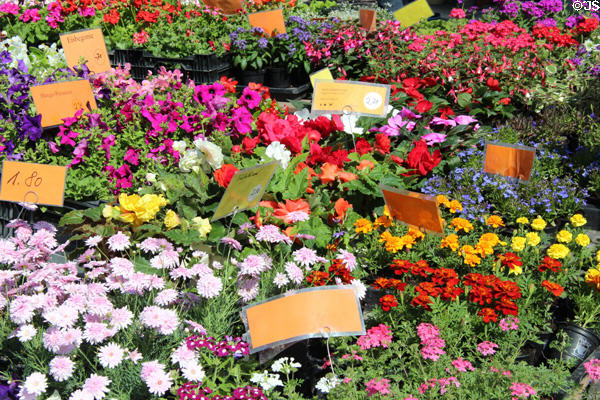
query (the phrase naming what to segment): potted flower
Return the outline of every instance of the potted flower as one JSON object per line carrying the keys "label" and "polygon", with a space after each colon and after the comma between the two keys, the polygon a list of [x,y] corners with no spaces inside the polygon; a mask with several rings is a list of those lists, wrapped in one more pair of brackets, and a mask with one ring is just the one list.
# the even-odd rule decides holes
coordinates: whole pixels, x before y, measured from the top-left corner
{"label": "potted flower", "polygon": [[267,86],[284,88],[290,86],[290,67],[289,63],[290,59],[290,52],[294,47],[289,34],[284,33],[273,36],[270,42],[270,49],[272,63],[268,70],[265,78]]}
{"label": "potted flower", "polygon": [[261,83],[263,85],[266,68],[270,65],[271,55],[267,50],[269,45],[269,40],[263,36],[264,32],[262,28],[255,27],[250,29],[240,28],[230,34],[231,43],[230,46],[230,54],[240,85],[246,85],[250,82]]}

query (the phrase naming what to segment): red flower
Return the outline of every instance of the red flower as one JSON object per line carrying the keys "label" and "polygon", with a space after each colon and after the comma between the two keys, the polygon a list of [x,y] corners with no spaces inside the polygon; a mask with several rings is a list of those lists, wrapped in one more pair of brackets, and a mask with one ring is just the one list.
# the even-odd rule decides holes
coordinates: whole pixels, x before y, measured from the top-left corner
{"label": "red flower", "polygon": [[232,78],[227,77],[223,75],[220,79],[220,83],[225,87],[227,93],[235,93],[236,89],[236,85],[238,84],[238,81],[236,81]]}
{"label": "red flower", "polygon": [[398,259],[395,259],[391,265],[389,266],[395,271],[393,272],[397,275],[401,275],[406,273],[410,271],[413,266],[413,265],[410,261]]}
{"label": "red flower", "polygon": [[361,138],[356,141],[355,151],[361,156],[365,154],[369,153],[374,150],[373,149],[368,141],[363,138]]}
{"label": "red flower", "polygon": [[[415,147],[409,153],[406,161],[409,167],[416,170],[421,176],[424,176],[440,163],[442,159],[440,150],[438,149],[431,154],[425,141],[423,140],[413,142]],[[410,172],[405,175],[412,175],[415,171]]]}
{"label": "red flower", "polygon": [[429,296],[426,294],[422,293],[412,299],[411,301],[411,305],[415,307],[419,307],[417,306],[423,307],[426,311],[430,311],[432,310],[430,306],[429,305],[433,303]]}
{"label": "red flower", "polygon": [[561,295],[564,291],[564,288],[560,285],[556,283],[549,282],[548,280],[544,280],[542,283],[542,287],[546,288],[547,290],[557,297]]}
{"label": "red flower", "polygon": [[488,323],[491,321],[497,322],[497,315],[495,311],[493,309],[489,308],[482,308],[478,313],[478,315],[483,317],[483,319],[484,323]]}
{"label": "red flower", "polygon": [[424,113],[428,111],[432,108],[433,104],[433,103],[427,100],[421,99],[423,100],[419,100],[417,104],[416,109],[419,113]]}
{"label": "red flower", "polygon": [[499,84],[499,81],[495,79],[490,77],[491,78],[488,78],[487,82],[486,82],[489,89],[493,91],[501,91]]}
{"label": "red flower", "polygon": [[512,301],[505,298],[500,299],[502,300],[496,302],[496,307],[495,305],[496,310],[500,311],[505,315],[510,315],[517,316],[518,314],[518,308],[516,304]]}
{"label": "red flower", "polygon": [[314,272],[307,276],[306,278],[307,282],[312,284],[315,286],[323,286],[329,278],[329,273],[325,272],[318,271],[314,271]]}
{"label": "red flower", "polygon": [[547,270],[551,270],[553,272],[557,272],[561,271],[561,266],[562,266],[561,262],[550,257],[546,256],[543,260],[541,265],[538,268],[540,272],[543,272]]}
{"label": "red flower", "polygon": [[339,259],[334,259],[331,266],[329,268],[329,272],[336,276],[340,277],[343,283],[350,284],[354,278],[351,276],[350,272],[344,265],[343,260]]}
{"label": "red flower", "polygon": [[499,260],[501,260],[501,264],[505,267],[507,267],[510,269],[515,269],[515,267],[519,267],[523,265],[521,258],[514,253],[510,252],[508,252],[503,255],[499,255]]}
{"label": "red flower", "polygon": [[404,161],[403,159],[399,157],[394,155],[390,155],[390,159],[394,162],[399,165],[401,165],[405,162]]}
{"label": "red flower", "polygon": [[375,150],[384,155],[389,153],[390,152],[391,144],[390,140],[388,136],[380,133],[375,135]]}
{"label": "red flower", "polygon": [[380,277],[381,278],[377,278],[373,284],[370,285],[375,289],[388,289],[386,288],[390,287],[390,283],[388,279]]}
{"label": "red flower", "polygon": [[383,310],[387,312],[387,310],[388,312],[391,308],[399,306],[398,305],[397,301],[394,295],[385,295],[379,299],[379,302]]}
{"label": "red flower", "polygon": [[507,105],[510,104],[511,100],[510,98],[503,98],[498,101],[499,104]]}
{"label": "red flower", "polygon": [[260,137],[250,138],[249,136],[245,136],[242,140],[242,146],[244,153],[252,155],[253,154],[253,150],[260,141]]}
{"label": "red flower", "polygon": [[343,221],[345,219],[346,213],[348,209],[353,207],[352,204],[351,204],[344,199],[342,198],[341,198],[336,201],[334,205],[335,213],[335,218],[339,220],[339,221]]}
{"label": "red flower", "polygon": [[104,14],[103,18],[105,23],[110,23],[114,25],[115,25],[119,22],[120,18],[120,13],[115,9],[111,9],[109,13]]}
{"label": "red flower", "polygon": [[391,278],[389,281],[390,286],[401,292],[403,292],[405,289],[407,285],[407,284],[398,279]]}
{"label": "red flower", "polygon": [[220,168],[214,172],[214,176],[218,184],[222,187],[227,188],[233,177],[238,170],[234,165],[230,164],[223,164],[221,168]]}
{"label": "red flower", "polygon": [[308,203],[302,199],[296,200],[286,200],[285,204],[279,203],[277,205],[278,208],[274,211],[273,215],[275,218],[282,219],[285,223],[290,224],[296,222],[299,215],[301,215],[297,213],[303,213],[307,215],[311,213],[310,207]]}

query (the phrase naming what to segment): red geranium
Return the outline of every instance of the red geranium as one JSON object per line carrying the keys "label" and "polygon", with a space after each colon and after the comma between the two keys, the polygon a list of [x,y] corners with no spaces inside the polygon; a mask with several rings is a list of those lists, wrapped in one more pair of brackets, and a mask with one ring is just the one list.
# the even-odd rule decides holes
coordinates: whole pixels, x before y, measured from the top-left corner
{"label": "red geranium", "polygon": [[414,141],[414,147],[408,154],[406,162],[410,168],[416,170],[402,175],[413,175],[414,173],[418,173],[423,176],[424,176],[440,163],[442,159],[441,153],[439,149],[435,150],[433,154],[429,152],[427,144],[424,140]]}
{"label": "red geranium", "polygon": [[234,165],[230,164],[223,164],[221,168],[220,168],[214,172],[214,176],[218,184],[222,187],[227,188],[233,177],[238,170]]}
{"label": "red geranium", "polygon": [[375,147],[376,151],[377,151],[384,155],[389,153],[390,152],[391,144],[390,140],[388,136],[380,133],[375,135]]}

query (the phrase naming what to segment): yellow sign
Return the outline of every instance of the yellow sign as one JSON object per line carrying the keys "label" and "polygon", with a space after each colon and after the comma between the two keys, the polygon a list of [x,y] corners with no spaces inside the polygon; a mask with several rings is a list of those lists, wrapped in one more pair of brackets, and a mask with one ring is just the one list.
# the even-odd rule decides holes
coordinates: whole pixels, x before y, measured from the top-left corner
{"label": "yellow sign", "polygon": [[49,205],[62,206],[63,202],[67,168],[63,166],[55,166],[40,164],[11,161],[4,161],[2,167],[2,176],[0,190],[0,200],[15,202],[23,202]]}
{"label": "yellow sign", "polygon": [[82,109],[87,112],[88,107],[95,110],[97,107],[90,83],[88,80],[73,81],[47,84],[30,87],[30,91],[36,107],[37,112],[42,115],[41,124],[42,127],[49,127],[63,124],[63,118],[73,117],[78,110]]}
{"label": "yellow sign", "polygon": [[211,220],[214,221],[227,216],[258,205],[275,170],[279,164],[278,160],[273,162],[256,166],[236,172],[226,190]]}
{"label": "yellow sign", "polygon": [[101,28],[96,28],[65,33],[60,35],[60,39],[68,66],[71,68],[79,64],[80,58],[83,58],[91,73],[98,73],[107,71],[111,69],[110,62]]}
{"label": "yellow sign", "polygon": [[317,79],[325,81],[332,81],[334,80],[332,75],[329,69],[325,68],[315,72],[309,76],[312,87],[314,88],[315,84],[315,82]]}
{"label": "yellow sign", "polygon": [[393,15],[402,25],[405,28],[413,25],[424,19],[426,19],[434,15],[426,0],[417,0],[394,12]]}
{"label": "yellow sign", "polygon": [[312,114],[335,113],[350,113],[358,115],[377,116],[381,117],[386,115],[386,108],[389,102],[390,86],[386,85],[362,82],[338,80],[332,81],[324,81],[317,79],[315,80],[312,103]]}

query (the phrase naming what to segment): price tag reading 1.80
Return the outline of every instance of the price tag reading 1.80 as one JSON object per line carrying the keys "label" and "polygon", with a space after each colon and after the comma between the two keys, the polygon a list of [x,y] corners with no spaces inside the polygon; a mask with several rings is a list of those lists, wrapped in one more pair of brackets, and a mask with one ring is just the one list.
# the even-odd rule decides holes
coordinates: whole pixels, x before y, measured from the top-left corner
{"label": "price tag reading 1.80", "polygon": [[2,179],[0,187],[0,200],[15,202],[24,202],[40,204],[62,206],[63,204],[64,190],[66,175],[66,167],[11,161],[4,161],[2,167]]}

